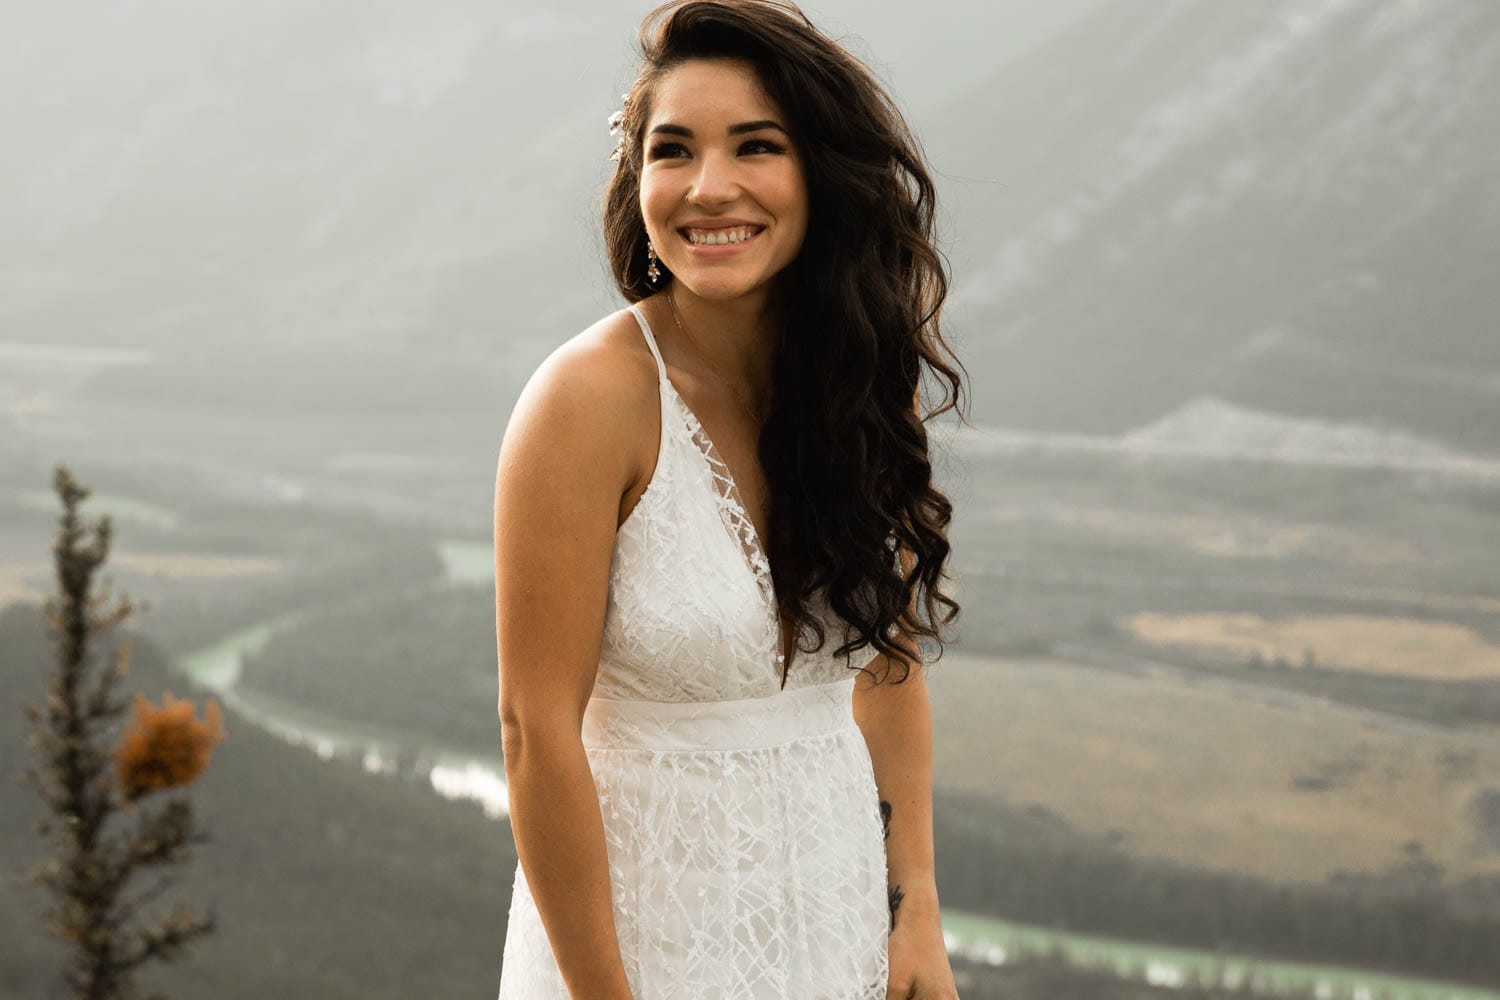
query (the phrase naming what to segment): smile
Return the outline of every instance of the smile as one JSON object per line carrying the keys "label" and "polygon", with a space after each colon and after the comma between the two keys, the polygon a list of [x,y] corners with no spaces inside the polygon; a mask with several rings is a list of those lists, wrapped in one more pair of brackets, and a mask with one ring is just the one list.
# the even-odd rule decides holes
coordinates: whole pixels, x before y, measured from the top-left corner
{"label": "smile", "polygon": [[686,228],[678,230],[690,247],[697,249],[725,247],[738,247],[753,241],[761,233],[765,230],[765,226],[739,226],[719,229],[704,229]]}

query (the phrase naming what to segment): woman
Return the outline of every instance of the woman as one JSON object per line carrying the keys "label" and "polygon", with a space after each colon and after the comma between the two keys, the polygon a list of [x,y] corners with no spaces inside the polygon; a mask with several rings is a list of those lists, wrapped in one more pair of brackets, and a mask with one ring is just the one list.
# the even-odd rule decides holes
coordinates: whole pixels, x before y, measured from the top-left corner
{"label": "woman", "polygon": [[631,306],[601,320],[550,354],[522,390],[500,449],[495,518],[500,712],[517,866],[502,968],[500,998],[948,1000],[957,996],[940,928],[932,843],[930,718],[917,638],[938,636],[937,603],[954,619],[959,605],[939,592],[952,505],[932,484],[926,432],[916,406],[922,361],[960,390],[960,377],[937,357],[939,313],[948,282],[933,242],[933,185],[898,111],[864,65],[815,29],[795,7],[754,0],[676,0],[653,11],[641,27],[639,76],[611,122],[619,136],[603,225],[615,282]]}

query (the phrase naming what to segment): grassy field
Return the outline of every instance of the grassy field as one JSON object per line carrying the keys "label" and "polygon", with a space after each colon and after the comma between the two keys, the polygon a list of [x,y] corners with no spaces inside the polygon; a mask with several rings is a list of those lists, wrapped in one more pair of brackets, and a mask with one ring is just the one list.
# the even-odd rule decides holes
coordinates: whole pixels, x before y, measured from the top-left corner
{"label": "grassy field", "polygon": [[1500,768],[1500,744],[1485,750],[1439,734],[1373,721],[1357,708],[1292,699],[1273,704],[1191,680],[1097,670],[1056,659],[1016,660],[967,656],[952,649],[931,670],[935,781],[960,790],[1003,798],[1014,807],[1041,806],[1085,831],[1112,836],[1133,853],[1284,881],[1321,882],[1338,870],[1376,871],[1399,864],[1416,850],[1445,867],[1449,879],[1500,872],[1500,852],[1475,815]]}
{"label": "grassy field", "polygon": [[[274,558],[235,556],[216,556],[191,553],[134,553],[126,551],[113,555],[110,560],[111,570],[118,582],[136,576],[163,577],[181,581],[208,579],[221,582],[227,579],[285,572],[286,561]],[[0,607],[13,600],[37,603],[50,592],[52,568],[51,563],[37,560],[0,560]]]}
{"label": "grassy field", "polygon": [[1131,635],[1145,642],[1269,660],[1279,657],[1297,663],[1306,658],[1323,665],[1378,674],[1442,680],[1500,679],[1500,646],[1471,627],[1452,622],[1353,614],[1296,616],[1273,620],[1251,612],[1174,615],[1139,613],[1128,617],[1122,624]]}

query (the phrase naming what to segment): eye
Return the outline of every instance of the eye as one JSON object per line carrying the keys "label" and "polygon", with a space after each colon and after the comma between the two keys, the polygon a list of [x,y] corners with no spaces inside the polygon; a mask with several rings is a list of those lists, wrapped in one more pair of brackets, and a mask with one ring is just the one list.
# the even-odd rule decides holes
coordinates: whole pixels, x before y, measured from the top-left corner
{"label": "eye", "polygon": [[673,142],[663,142],[650,147],[650,159],[658,159],[671,155],[674,150],[686,152],[685,148],[681,144]]}
{"label": "eye", "polygon": [[775,153],[779,153],[784,151],[784,147],[772,141],[763,139],[756,139],[746,142],[741,148],[741,152],[752,149],[750,147],[762,147],[764,151]]}

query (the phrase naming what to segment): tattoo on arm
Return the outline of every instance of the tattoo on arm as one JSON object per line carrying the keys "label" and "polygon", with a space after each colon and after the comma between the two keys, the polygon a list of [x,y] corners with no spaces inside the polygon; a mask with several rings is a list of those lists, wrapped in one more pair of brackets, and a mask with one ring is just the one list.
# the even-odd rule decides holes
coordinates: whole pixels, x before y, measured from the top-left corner
{"label": "tattoo on arm", "polygon": [[[891,929],[894,929],[897,911],[904,896],[898,883],[888,889],[888,901],[891,917]],[[889,801],[881,799],[879,803],[883,829],[883,840],[889,838],[892,807]]]}

